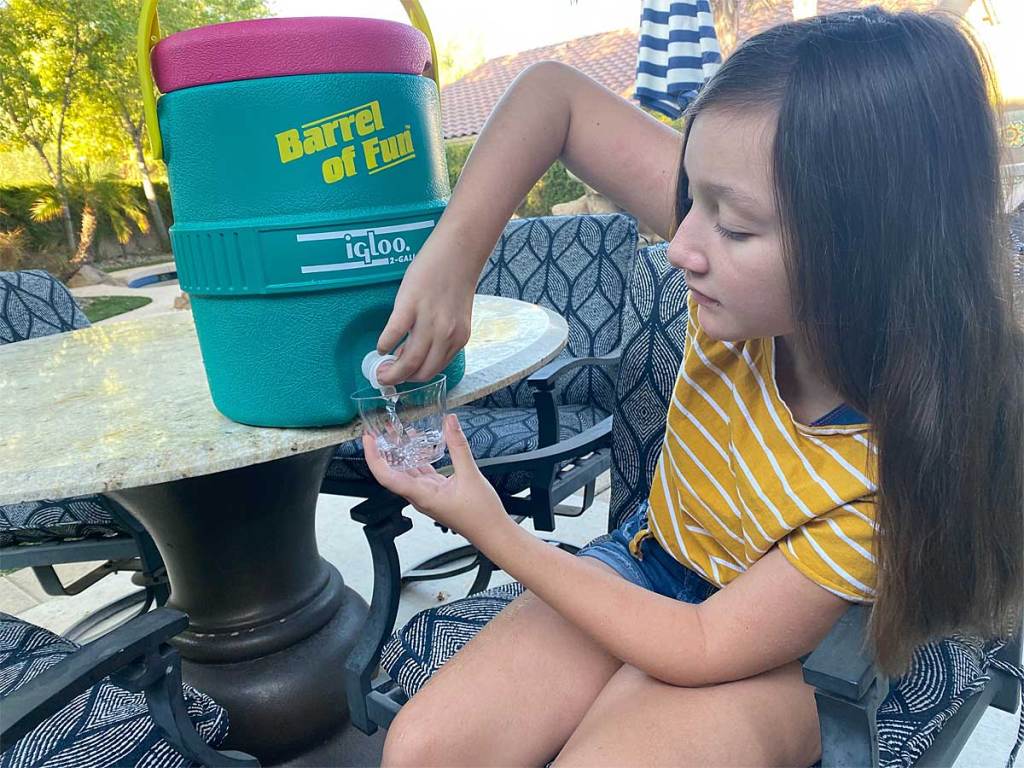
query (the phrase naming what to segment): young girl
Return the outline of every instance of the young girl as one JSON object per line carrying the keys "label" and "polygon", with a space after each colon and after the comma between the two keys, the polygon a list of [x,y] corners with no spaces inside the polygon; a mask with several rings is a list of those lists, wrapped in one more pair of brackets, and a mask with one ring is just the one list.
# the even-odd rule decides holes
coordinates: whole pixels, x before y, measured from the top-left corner
{"label": "young girl", "polygon": [[529,67],[510,88],[484,128],[443,218],[406,276],[379,348],[389,350],[409,331],[400,359],[381,379],[427,378],[466,342],[475,279],[512,211],[553,160],[560,157],[573,172],[670,239],[669,261],[687,274],[690,308],[685,354],[667,418],[667,434],[648,501],[617,532],[572,556],[545,544],[512,522],[478,469],[454,418],[446,425],[455,476],[390,470],[367,439],[366,454],[377,480],[468,540],[528,589],[449,662],[401,711],[387,736],[384,765],[659,765],[812,765],[821,753],[813,690],[802,682],[799,658],[816,647],[850,602],[874,602],[871,635],[878,660],[891,674],[902,671],[917,644],[957,631],[1003,636],[1020,626],[1024,546],[1024,339],[1013,318],[998,172],[998,142],[983,58],[953,23],[940,17],[869,10],[790,22],[752,38],[731,55],[691,107],[682,136],[566,66],[548,62]]}

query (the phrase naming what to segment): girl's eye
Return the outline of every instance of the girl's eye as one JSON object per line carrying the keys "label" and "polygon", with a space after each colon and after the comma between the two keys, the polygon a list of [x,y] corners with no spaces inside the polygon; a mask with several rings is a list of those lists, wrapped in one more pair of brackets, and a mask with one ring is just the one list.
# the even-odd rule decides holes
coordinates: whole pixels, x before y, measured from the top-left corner
{"label": "girl's eye", "polygon": [[723,228],[720,224],[716,223],[713,228],[723,237],[732,240],[741,242],[746,240],[751,236],[747,233],[737,232]]}

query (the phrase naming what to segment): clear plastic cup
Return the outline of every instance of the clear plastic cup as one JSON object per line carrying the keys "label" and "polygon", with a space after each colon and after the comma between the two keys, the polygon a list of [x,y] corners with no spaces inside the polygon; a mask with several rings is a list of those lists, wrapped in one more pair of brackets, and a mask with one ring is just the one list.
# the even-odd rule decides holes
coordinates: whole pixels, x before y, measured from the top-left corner
{"label": "clear plastic cup", "polygon": [[408,469],[428,465],[442,458],[445,452],[443,425],[446,412],[446,376],[440,374],[426,382],[408,382],[391,387],[361,389],[351,396],[357,406],[366,432],[376,440],[378,450],[390,466],[397,469]]}

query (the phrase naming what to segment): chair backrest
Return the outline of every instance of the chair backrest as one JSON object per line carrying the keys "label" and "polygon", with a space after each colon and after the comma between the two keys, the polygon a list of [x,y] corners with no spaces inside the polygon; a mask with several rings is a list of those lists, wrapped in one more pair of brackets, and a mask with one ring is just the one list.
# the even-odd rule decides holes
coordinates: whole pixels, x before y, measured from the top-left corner
{"label": "chair backrest", "polygon": [[683,272],[667,263],[667,244],[662,243],[639,250],[630,281],[622,324],[622,355],[616,387],[614,413],[609,523],[610,529],[618,526],[622,519],[647,497],[664,437],[667,413],[673,388],[682,362],[688,313],[686,300],[687,288]]}
{"label": "chair backrest", "polygon": [[[632,216],[617,214],[558,216],[513,220],[507,226],[484,268],[476,293],[521,299],[550,309],[566,318],[569,331],[567,346],[559,359],[607,355],[620,344],[622,311],[637,246],[637,225]],[[563,404],[601,405],[610,411],[614,398],[614,381],[606,372],[592,367],[583,367],[559,384],[555,400]],[[492,407],[533,407],[534,402],[530,388],[524,381],[490,395],[482,404]]]}
{"label": "chair backrest", "polygon": [[0,272],[0,345],[87,327],[91,324],[66,287],[45,270],[22,270],[11,272]]}

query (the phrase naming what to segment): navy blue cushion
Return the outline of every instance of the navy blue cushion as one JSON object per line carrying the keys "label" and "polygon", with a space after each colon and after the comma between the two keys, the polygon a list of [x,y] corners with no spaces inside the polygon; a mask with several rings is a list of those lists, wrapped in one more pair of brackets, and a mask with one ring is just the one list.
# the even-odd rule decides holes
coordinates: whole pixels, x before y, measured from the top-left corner
{"label": "navy blue cushion", "polygon": [[410,696],[417,692],[436,671],[457,652],[506,606],[525,591],[517,581],[485,590],[469,597],[422,611],[416,615],[390,639],[382,651],[381,668]]}
{"label": "navy blue cushion", "polygon": [[66,287],[44,270],[24,270],[13,272],[0,272],[0,345],[88,327],[90,323]]}
{"label": "navy blue cushion", "polygon": [[[114,766],[146,766],[150,768],[178,768],[192,765],[163,738],[149,714],[143,693],[134,694],[105,680],[77,696],[0,755],[0,768],[40,768],[44,766],[73,766],[77,768],[110,768]],[[46,630],[0,612],[0,702],[30,680],[76,651],[78,646]],[[188,715],[200,736],[215,749],[222,745],[228,733],[227,713],[209,697],[185,684],[183,690]]]}
{"label": "navy blue cushion", "polygon": [[[882,768],[903,768],[914,765],[935,739],[942,727],[966,701],[989,681],[1000,643],[985,644],[963,637],[953,637],[916,649],[908,674],[892,681],[890,691],[879,707],[877,719],[880,756]],[[494,617],[525,590],[517,581],[417,613],[382,649],[381,667],[411,698],[440,667],[457,653]]]}

